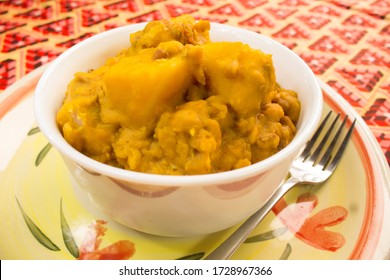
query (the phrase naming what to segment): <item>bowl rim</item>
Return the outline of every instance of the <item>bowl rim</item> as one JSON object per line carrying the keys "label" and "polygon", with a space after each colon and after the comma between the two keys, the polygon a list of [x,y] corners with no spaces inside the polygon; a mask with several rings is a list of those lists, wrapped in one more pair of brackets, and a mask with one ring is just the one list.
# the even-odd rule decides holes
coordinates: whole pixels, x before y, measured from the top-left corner
{"label": "bowl rim", "polygon": [[[275,40],[271,38],[253,31],[230,25],[210,22],[210,35],[215,31],[212,27],[221,29],[230,32],[237,32],[243,35],[253,36],[257,36],[269,43],[277,45],[294,56],[305,70],[310,78],[313,82],[315,88],[314,95],[313,114],[305,126],[305,130],[301,130],[287,146],[273,155],[259,162],[238,169],[216,173],[196,175],[166,175],[145,173],[123,169],[99,162],[81,153],[71,146],[62,136],[58,129],[56,134],[50,127],[49,120],[45,120],[42,115],[42,106],[48,102],[38,102],[44,94],[44,89],[51,73],[69,56],[76,50],[88,44],[117,32],[121,33],[125,30],[130,30],[134,32],[145,26],[147,22],[134,24],[120,27],[105,31],[90,37],[75,45],[65,51],[52,62],[50,64],[43,74],[38,83],[34,95],[34,112],[38,125],[45,136],[54,147],[59,151],[61,155],[70,159],[85,169],[113,178],[125,181],[152,186],[188,186],[212,184],[218,185],[240,181],[252,176],[263,173],[265,171],[276,166],[282,161],[295,155],[304,144],[308,141],[318,124],[322,115],[323,101],[322,91],[316,76],[306,63],[294,52]],[[55,136],[59,134],[61,137]]]}

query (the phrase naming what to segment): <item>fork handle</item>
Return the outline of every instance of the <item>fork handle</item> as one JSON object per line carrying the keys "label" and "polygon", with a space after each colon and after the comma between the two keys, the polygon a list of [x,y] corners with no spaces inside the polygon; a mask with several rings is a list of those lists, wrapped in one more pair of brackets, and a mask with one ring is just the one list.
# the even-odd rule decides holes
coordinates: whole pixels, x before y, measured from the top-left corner
{"label": "fork handle", "polygon": [[300,182],[296,179],[291,177],[277,188],[267,201],[262,208],[261,208],[251,216],[230,236],[219,246],[217,248],[204,258],[204,260],[225,260],[230,258],[231,256],[237,249],[247,238],[250,234],[271,210],[278,201],[294,186]]}

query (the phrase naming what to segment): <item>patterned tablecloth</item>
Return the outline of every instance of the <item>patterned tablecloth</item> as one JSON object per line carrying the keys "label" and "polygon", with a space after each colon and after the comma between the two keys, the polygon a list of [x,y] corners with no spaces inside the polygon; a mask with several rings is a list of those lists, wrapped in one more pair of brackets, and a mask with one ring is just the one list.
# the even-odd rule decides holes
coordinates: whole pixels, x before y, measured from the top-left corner
{"label": "patterned tablecloth", "polygon": [[102,0],[98,1],[82,0],[0,0],[0,95],[9,86],[33,70],[54,59],[71,46],[97,33],[123,25],[172,17],[187,13],[197,18],[234,25],[255,31],[271,37],[287,46],[303,58],[319,78],[334,89],[351,104],[363,118],[379,142],[390,165],[390,4],[390,0],[342,0],[338,1],[304,0],[135,0]]}

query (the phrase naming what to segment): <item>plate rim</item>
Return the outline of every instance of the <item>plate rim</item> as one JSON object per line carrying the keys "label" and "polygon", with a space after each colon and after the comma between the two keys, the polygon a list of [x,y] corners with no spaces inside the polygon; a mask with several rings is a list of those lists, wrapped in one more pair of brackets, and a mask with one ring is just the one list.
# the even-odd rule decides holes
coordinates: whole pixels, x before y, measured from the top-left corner
{"label": "plate rim", "polygon": [[[376,259],[390,259],[390,238],[386,238],[390,232],[390,222],[383,218],[385,214],[390,211],[390,168],[383,152],[373,133],[363,119],[351,105],[329,85],[318,79],[321,86],[326,96],[325,103],[329,105],[339,107],[345,113],[356,118],[356,125],[358,140],[358,145],[365,148],[360,153],[364,154],[359,156],[362,159],[370,159],[369,163],[363,161],[364,168],[370,178],[368,179],[377,183],[373,186],[374,190],[370,190],[367,186],[368,191],[374,191],[372,204],[371,211],[372,217],[381,220],[381,228],[380,233],[372,232],[377,227],[363,225],[362,230],[368,230],[367,237],[371,234],[376,235],[376,239],[365,240],[364,244],[356,244],[361,246],[360,250],[353,250],[358,252],[358,255],[351,254],[354,258],[361,259],[373,258]],[[371,252],[369,251],[370,247],[366,243],[374,242],[376,248]],[[378,211],[373,210],[381,206],[383,210],[378,218]],[[379,222],[373,219],[369,221],[373,223]],[[373,171],[379,172],[379,177],[376,172],[374,175]],[[378,180],[381,185],[377,186]],[[380,253],[379,249],[384,249]]]}
{"label": "plate rim", "polygon": [[[359,129],[358,135],[362,137],[365,143],[369,143],[369,145],[362,145],[365,147],[366,157],[370,158],[370,169],[374,164],[380,174],[379,178],[381,181],[381,191],[387,195],[384,196],[382,216],[386,211],[390,211],[390,169],[388,165],[384,154],[378,142],[366,123],[353,107],[346,100],[327,84],[317,77],[320,86],[323,91],[325,104],[330,106],[335,105],[340,107],[342,112],[357,119],[357,126]],[[4,116],[10,112],[26,97],[34,93],[35,88],[40,78],[50,63],[47,63],[24,76],[9,87],[0,94],[0,123]],[[382,229],[376,241],[370,241],[375,243],[375,247],[370,258],[379,259],[390,259],[390,238],[386,239],[384,235],[389,233],[390,225],[390,221],[386,224],[382,223]],[[385,247],[382,253],[377,251],[383,242]],[[363,248],[357,257],[362,257],[361,254],[364,254],[364,243]],[[377,184],[373,187],[378,190]],[[328,104],[330,100],[333,104]]]}

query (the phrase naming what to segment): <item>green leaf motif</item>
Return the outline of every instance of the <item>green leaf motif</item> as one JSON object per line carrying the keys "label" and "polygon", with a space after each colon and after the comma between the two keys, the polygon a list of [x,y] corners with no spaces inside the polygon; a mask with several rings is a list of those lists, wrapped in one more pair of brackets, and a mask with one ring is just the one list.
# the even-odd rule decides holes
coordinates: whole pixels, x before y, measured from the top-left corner
{"label": "green leaf motif", "polygon": [[60,214],[61,218],[61,227],[63,239],[66,246],[66,247],[73,257],[78,258],[79,256],[79,250],[73,236],[68,224],[63,213],[62,200],[61,198]]}
{"label": "green leaf motif", "polygon": [[291,247],[290,243],[287,243],[287,244],[284,251],[283,252],[279,259],[280,260],[287,260],[289,257],[292,251],[292,247]]}
{"label": "green leaf motif", "polygon": [[198,253],[185,256],[177,259],[178,260],[198,260],[202,259],[205,254],[204,252],[200,252],[202,253]]}
{"label": "green leaf motif", "polygon": [[26,224],[28,228],[36,240],[45,247],[50,250],[55,251],[60,251],[60,248],[51,241],[39,228],[29,217],[21,206],[17,198],[16,199],[16,200],[20,209]]}
{"label": "green leaf motif", "polygon": [[280,236],[287,232],[288,228],[287,227],[283,227],[281,228],[269,231],[247,238],[244,243],[251,243],[260,242],[272,239]]}
{"label": "green leaf motif", "polygon": [[31,129],[27,134],[29,136],[33,135],[39,132],[40,132],[40,128],[39,127],[35,127]]}
{"label": "green leaf motif", "polygon": [[50,150],[52,146],[49,142],[39,153],[35,161],[35,166],[39,166],[40,164],[43,160],[47,154]]}

